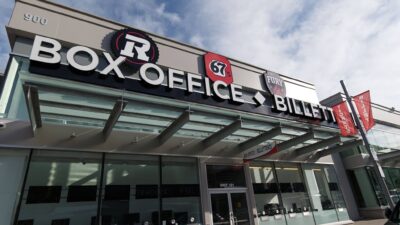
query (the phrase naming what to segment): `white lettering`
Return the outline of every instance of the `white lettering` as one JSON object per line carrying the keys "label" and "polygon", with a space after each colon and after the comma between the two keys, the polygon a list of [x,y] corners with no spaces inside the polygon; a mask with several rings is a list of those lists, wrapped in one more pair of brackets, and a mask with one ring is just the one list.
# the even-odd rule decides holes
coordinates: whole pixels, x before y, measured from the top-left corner
{"label": "white lettering", "polygon": [[229,99],[229,95],[225,94],[223,94],[221,93],[219,87],[220,89],[220,86],[224,87],[225,89],[227,88],[227,84],[225,82],[218,80],[213,83],[213,88],[214,92],[216,95],[217,96],[222,99],[226,99],[225,100]]}
{"label": "white lettering", "polygon": [[[174,88],[174,83],[183,84],[184,80],[183,80],[182,76],[184,76],[184,72],[179,70],[169,68],[168,71],[168,87],[172,89],[173,88]],[[175,76],[178,75],[182,77]]]}
{"label": "white lettering", "polygon": [[[200,88],[201,87],[201,83],[198,81],[201,81],[202,77],[199,75],[188,73],[187,76],[187,90],[188,92],[192,92],[194,91],[194,87]],[[194,80],[199,80],[197,81]]]}
{"label": "white lettering", "polygon": [[273,77],[267,76],[267,82],[270,83],[275,84],[281,86],[283,86],[283,80]]}
{"label": "white lettering", "polygon": [[274,96],[275,109],[279,111],[285,112],[287,111],[287,107],[285,103],[285,99],[281,96],[275,95]]}
{"label": "white lettering", "polygon": [[[148,83],[148,84],[155,85],[161,85],[163,81],[165,76],[164,73],[160,67],[154,64],[150,63],[146,63],[141,66],[139,74],[141,79]],[[147,74],[147,70],[150,69],[152,69],[156,71],[158,76],[158,78],[154,80],[150,79]]]}
{"label": "white lettering", "polygon": [[231,99],[236,102],[242,103],[245,101],[241,98],[243,94],[241,90],[242,90],[242,86],[234,84],[232,84],[230,85],[231,93]]}
{"label": "white lettering", "polygon": [[122,56],[120,56],[115,60],[113,60],[110,54],[106,52],[103,52],[104,55],[109,64],[108,66],[103,69],[99,74],[106,75],[112,71],[114,71],[117,76],[122,79],[126,79],[125,78],[118,66],[123,62],[124,62],[126,58]]}
{"label": "white lettering", "polygon": [[[61,54],[60,56],[59,52],[61,49],[61,44],[57,41],[56,40],[36,35],[32,48],[30,56],[30,60],[40,62],[51,64],[57,64],[61,62]],[[52,46],[50,47],[45,47],[44,44]],[[41,53],[46,55],[48,57],[42,56],[41,56]]]}
{"label": "white lettering", "polygon": [[[129,57],[134,57],[134,53],[133,49],[135,49],[138,54],[137,59],[145,61],[149,61],[149,58],[146,53],[150,50],[151,45],[149,41],[145,39],[141,38],[128,34],[126,34],[125,38],[127,41],[125,46],[123,50],[121,50],[120,54]],[[139,47],[134,45],[139,42],[142,45]]]}
{"label": "white lettering", "polygon": [[[91,71],[95,70],[98,65],[99,61],[98,55],[91,49],[83,46],[75,46],[68,50],[67,55],[67,60],[70,65],[76,69],[83,71]],[[88,54],[91,58],[91,62],[87,65],[82,65],[75,61],[75,55],[80,52],[84,52]]]}
{"label": "white lettering", "polygon": [[205,86],[205,93],[207,96],[211,96],[210,80],[208,77],[207,77],[204,78]]}

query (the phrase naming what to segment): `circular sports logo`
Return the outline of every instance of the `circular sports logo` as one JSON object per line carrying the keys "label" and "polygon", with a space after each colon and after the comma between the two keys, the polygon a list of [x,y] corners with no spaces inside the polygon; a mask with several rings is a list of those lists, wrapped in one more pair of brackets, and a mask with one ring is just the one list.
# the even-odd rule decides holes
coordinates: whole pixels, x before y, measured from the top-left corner
{"label": "circular sports logo", "polygon": [[158,48],[155,43],[148,35],[141,31],[134,29],[124,29],[119,31],[118,31],[113,35],[111,43],[111,48],[113,52],[116,57],[122,56],[126,57],[125,63],[135,69],[135,71],[139,70],[140,66],[146,63],[156,63],[159,57],[159,52]]}
{"label": "circular sports logo", "polygon": [[212,53],[208,52],[210,53],[205,54],[204,57],[206,75],[214,82],[218,80],[223,81],[227,84],[232,84],[233,80],[230,62],[229,61],[226,57]]}
{"label": "circular sports logo", "polygon": [[278,95],[284,97],[286,96],[286,89],[284,80],[281,78],[279,74],[269,71],[263,74],[265,82],[266,85],[270,93],[274,95]]}

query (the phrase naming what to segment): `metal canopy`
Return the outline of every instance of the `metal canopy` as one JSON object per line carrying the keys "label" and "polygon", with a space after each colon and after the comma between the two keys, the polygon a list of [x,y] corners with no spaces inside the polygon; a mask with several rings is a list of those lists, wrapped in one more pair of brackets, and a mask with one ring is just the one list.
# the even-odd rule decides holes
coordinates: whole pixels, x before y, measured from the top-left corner
{"label": "metal canopy", "polygon": [[400,156],[400,150],[394,150],[396,151],[392,151],[387,153],[380,154],[378,155],[378,159],[383,162],[386,162],[394,160],[399,158]]}
{"label": "metal canopy", "polygon": [[344,142],[333,147],[327,148],[327,149],[316,152],[315,154],[312,158],[318,159],[319,158],[336,153],[353,148],[363,144],[363,143],[362,139],[354,139],[356,140],[352,140]]}
{"label": "metal canopy", "polygon": [[256,146],[266,141],[270,140],[275,137],[282,134],[282,129],[279,125],[278,127],[273,128],[259,135],[249,139],[239,144],[232,150],[232,154],[237,154],[251,148]]}
{"label": "metal canopy", "polygon": [[166,128],[159,134],[157,138],[161,146],[163,144],[168,140],[180,129],[189,121],[190,121],[190,111],[188,110],[186,110],[175,120]]}
{"label": "metal canopy", "polygon": [[313,129],[310,130],[310,131],[302,135],[295,137],[291,139],[278,144],[277,147],[277,148],[279,152],[284,151],[292,147],[305,142],[307,141],[315,138],[315,134]]}
{"label": "metal canopy", "polygon": [[[252,114],[244,114],[240,112],[185,103],[152,98],[135,94],[123,93],[124,99],[115,100],[115,96],[122,95],[118,90],[104,91],[90,90],[83,84],[80,90],[42,84],[37,84],[36,89],[29,85],[24,88],[27,101],[31,114],[33,127],[41,127],[41,121],[54,124],[67,125],[80,125],[86,127],[95,127],[102,128],[102,135],[106,140],[114,129],[118,129],[118,132],[132,132],[134,136],[123,143],[119,142],[104,142],[104,145],[112,145],[111,149],[123,149],[120,151],[139,151],[167,153],[176,153],[225,156],[237,155],[247,150],[263,145],[267,142],[276,141],[279,151],[285,151],[301,145],[302,149],[298,152],[303,153],[317,147],[322,148],[329,145],[330,141],[337,140],[337,129],[331,129],[315,126],[310,129],[311,124],[278,120]],[[109,107],[112,103],[114,106],[110,113]],[[95,143],[94,141],[86,140],[86,143]],[[76,143],[81,143],[75,138]]]}
{"label": "metal canopy", "polygon": [[335,136],[320,141],[310,145],[297,149],[294,151],[294,155],[297,156],[298,156],[310,153],[316,150],[328,147],[337,143],[339,143],[341,142],[341,138],[339,135],[335,135]]}
{"label": "metal canopy", "polygon": [[237,119],[237,120],[233,122],[229,125],[224,127],[210,136],[205,139],[204,138],[201,142],[201,144],[204,150],[208,148],[227,137],[232,134],[238,130],[242,127],[242,121],[241,119]]}
{"label": "metal canopy", "polygon": [[126,106],[128,102],[120,99],[118,99],[114,105],[114,106],[104,127],[102,132],[105,139],[107,139],[109,136],[114,126],[118,120],[122,112]]}
{"label": "metal canopy", "polygon": [[38,91],[37,87],[31,85],[25,84],[24,83],[23,87],[26,103],[27,108],[33,133],[35,133],[35,129],[42,127],[42,122],[40,109]]}

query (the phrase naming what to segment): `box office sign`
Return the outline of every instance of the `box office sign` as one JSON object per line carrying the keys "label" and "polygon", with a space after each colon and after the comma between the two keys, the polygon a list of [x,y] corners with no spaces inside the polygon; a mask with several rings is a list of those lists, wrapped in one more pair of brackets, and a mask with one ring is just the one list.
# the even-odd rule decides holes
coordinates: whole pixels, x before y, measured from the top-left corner
{"label": "box office sign", "polygon": [[[102,52],[101,58],[93,49],[83,46],[74,46],[67,50],[65,60],[61,52],[62,46],[60,42],[54,39],[40,36],[35,36],[30,56],[30,72],[50,76],[130,91],[193,102],[254,113],[273,116],[306,122],[320,123],[324,125],[336,127],[335,120],[330,114],[330,108],[272,94],[272,99],[267,93],[247,88],[245,91],[242,86],[234,83],[230,63],[228,59],[213,53],[204,54],[205,70],[206,75],[196,74],[162,66],[156,64],[159,55],[157,46],[149,37],[140,31],[132,30],[122,30],[115,33],[112,39],[113,55],[107,52]],[[123,69],[122,64],[130,67],[129,72]],[[282,84],[280,80],[275,80],[276,85]],[[87,56],[83,62],[79,56]],[[139,78],[131,76],[138,73]],[[64,59],[67,65],[60,63]],[[106,63],[99,63],[104,59]]]}

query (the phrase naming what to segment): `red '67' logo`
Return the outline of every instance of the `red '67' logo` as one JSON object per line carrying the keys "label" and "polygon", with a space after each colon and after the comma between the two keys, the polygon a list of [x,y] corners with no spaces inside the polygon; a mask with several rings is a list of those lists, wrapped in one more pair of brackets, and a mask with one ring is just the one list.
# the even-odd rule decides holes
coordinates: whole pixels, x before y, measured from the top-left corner
{"label": "red '67' logo", "polygon": [[218,80],[223,81],[227,84],[231,84],[233,81],[231,67],[229,60],[226,57],[212,53],[208,52],[210,53],[205,54],[204,57],[206,75],[214,82]]}

